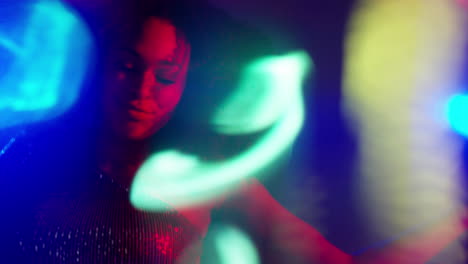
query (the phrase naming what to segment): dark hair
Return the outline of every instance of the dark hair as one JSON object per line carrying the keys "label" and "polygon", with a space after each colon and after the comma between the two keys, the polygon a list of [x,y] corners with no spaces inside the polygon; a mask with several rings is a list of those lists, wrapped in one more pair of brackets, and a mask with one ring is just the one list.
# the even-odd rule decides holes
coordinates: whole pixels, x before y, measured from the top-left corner
{"label": "dark hair", "polygon": [[205,64],[214,53],[210,52],[219,48],[216,52],[226,57],[230,55],[238,61],[244,58],[256,56],[271,48],[265,36],[254,29],[239,22],[229,16],[225,11],[215,7],[211,4],[204,0],[114,0],[106,9],[102,32],[100,37],[104,42],[104,50],[117,41],[128,39],[133,39],[141,33],[143,23],[150,17],[156,17],[169,20],[185,37],[192,46],[192,68],[200,64]]}
{"label": "dark hair", "polygon": [[233,18],[225,11],[214,6],[203,0],[115,0],[106,10],[101,38],[105,43],[101,46],[102,54],[108,51],[111,45],[125,44],[121,42],[130,39],[135,40],[149,17],[156,17],[169,20],[185,37],[191,46],[191,57],[186,89],[176,111],[186,115],[186,113],[193,113],[193,118],[199,120],[208,120],[207,115],[213,112],[213,108],[233,89],[239,79],[239,75],[246,64],[259,57],[275,53],[268,37],[249,25],[240,22]]}
{"label": "dark hair", "polygon": [[184,0],[168,1],[170,0],[118,0],[111,3],[104,12],[106,18],[103,18],[101,31],[98,37],[105,48],[119,41],[124,41],[127,39],[133,39],[141,33],[142,26],[149,17],[156,17],[168,20],[181,32],[188,38],[193,30],[189,26],[194,24],[193,19],[194,6],[191,2]]}

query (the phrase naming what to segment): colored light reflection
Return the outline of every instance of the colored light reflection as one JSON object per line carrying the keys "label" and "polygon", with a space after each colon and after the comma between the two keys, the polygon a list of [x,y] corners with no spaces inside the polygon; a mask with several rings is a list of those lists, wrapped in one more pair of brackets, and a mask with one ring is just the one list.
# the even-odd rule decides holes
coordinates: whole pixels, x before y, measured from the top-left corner
{"label": "colored light reflection", "polygon": [[213,124],[216,131],[225,134],[234,134],[236,135],[256,132],[270,126],[276,121],[280,119],[281,115],[288,111],[287,108],[299,100],[301,89],[302,75],[308,64],[305,54],[298,53],[285,56],[280,58],[272,57],[260,59],[247,66],[243,74],[238,87],[218,108],[213,117]]}
{"label": "colored light reflection", "polygon": [[[195,154],[182,153],[175,150],[165,150],[152,155],[140,168],[132,185],[130,198],[133,205],[138,208],[146,210],[165,210],[165,202],[174,207],[183,207],[199,204],[216,198],[234,189],[246,178],[257,174],[267,167],[281,155],[292,143],[302,127],[304,116],[304,108],[301,88],[311,63],[309,56],[304,52],[300,51],[285,55],[263,58],[255,61],[246,68],[238,89],[220,105],[220,110],[216,112],[212,123],[214,129],[227,134],[244,134],[272,125],[248,150],[239,155],[221,162],[211,162],[203,161]],[[250,94],[247,101],[239,94],[251,92],[246,88],[261,86],[255,89],[262,90],[263,95],[259,96],[260,100]],[[238,119],[232,118],[237,115],[246,114],[245,118]],[[281,75],[282,70],[289,74]]]}
{"label": "colored light reflection", "polygon": [[0,75],[0,112],[0,128],[10,126],[52,118],[61,114],[71,107],[78,97],[81,84],[87,68],[92,44],[91,36],[85,25],[76,14],[58,1],[40,1],[33,4],[26,5],[29,12],[25,23],[0,24],[0,52],[11,57],[13,61],[7,67],[3,75]]}
{"label": "colored light reflection", "polygon": [[260,264],[260,259],[256,247],[247,234],[238,228],[232,226],[219,224],[213,227],[212,227],[205,240],[205,248],[204,259],[205,263],[235,264],[239,263],[248,264]]}
{"label": "colored light reflection", "polygon": [[458,3],[464,7],[464,8],[468,8],[468,0],[457,0],[457,4]]}
{"label": "colored light reflection", "polygon": [[[362,216],[368,222],[367,229],[370,234],[369,243],[376,247],[382,246],[391,241],[396,241],[402,251],[414,252],[414,245],[423,243],[403,244],[399,239],[408,234],[410,230],[424,230],[449,213],[456,212],[462,207],[461,139],[453,136],[447,124],[445,115],[447,99],[458,92],[467,31],[463,12],[453,1],[423,1],[419,0],[397,1],[383,1],[363,0],[353,14],[346,46],[344,89],[344,103],[346,112],[356,131],[360,145],[360,173],[354,184]],[[449,226],[461,226],[456,216]],[[456,248],[451,256],[464,258]],[[452,104],[459,105],[462,100],[459,96]],[[440,263],[455,263],[445,260]]]}
{"label": "colored light reflection", "polygon": [[452,97],[448,103],[447,108],[447,118],[454,131],[465,137],[468,137],[468,95],[459,94]]}

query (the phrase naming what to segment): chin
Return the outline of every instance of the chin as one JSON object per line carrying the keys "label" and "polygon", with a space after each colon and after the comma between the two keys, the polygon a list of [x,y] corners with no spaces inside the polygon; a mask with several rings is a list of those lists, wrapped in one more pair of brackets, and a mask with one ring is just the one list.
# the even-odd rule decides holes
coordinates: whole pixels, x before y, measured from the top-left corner
{"label": "chin", "polygon": [[126,131],[122,136],[129,140],[138,141],[142,141],[148,139],[151,135],[148,133],[143,133],[130,131]]}
{"label": "chin", "polygon": [[167,122],[169,118],[167,117],[163,118],[159,120],[143,121],[136,121],[120,120],[122,119],[117,120],[115,119],[111,120],[112,130],[120,137],[124,139],[135,141],[141,141],[146,140],[150,138],[156,134]]}
{"label": "chin", "polygon": [[154,135],[157,132],[158,128],[157,130],[154,126],[152,127],[146,127],[133,124],[127,124],[126,128],[125,126],[125,131],[122,131],[121,135],[130,140],[137,140],[135,141],[145,140],[149,138]]}
{"label": "chin", "polygon": [[154,135],[158,131],[152,125],[144,123],[138,122],[131,122],[120,120],[113,119],[109,124],[110,132],[119,138],[125,140],[138,141],[142,141],[147,139]]}

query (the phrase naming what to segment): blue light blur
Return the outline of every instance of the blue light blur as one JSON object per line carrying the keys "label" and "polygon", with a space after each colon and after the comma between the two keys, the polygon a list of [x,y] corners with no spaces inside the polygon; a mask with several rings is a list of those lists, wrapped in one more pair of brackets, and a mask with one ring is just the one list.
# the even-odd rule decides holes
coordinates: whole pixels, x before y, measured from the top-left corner
{"label": "blue light blur", "polygon": [[457,94],[452,97],[449,101],[447,107],[447,117],[450,124],[453,130],[464,137],[468,137],[468,95],[464,94]]}
{"label": "blue light blur", "polygon": [[[0,128],[7,127],[54,118],[66,112],[76,101],[87,69],[92,48],[92,38],[87,28],[78,15],[59,1],[55,0],[42,0],[16,3],[1,5],[5,12],[0,13],[0,25],[0,57],[5,64],[0,67]],[[5,11],[4,7],[9,9]]]}

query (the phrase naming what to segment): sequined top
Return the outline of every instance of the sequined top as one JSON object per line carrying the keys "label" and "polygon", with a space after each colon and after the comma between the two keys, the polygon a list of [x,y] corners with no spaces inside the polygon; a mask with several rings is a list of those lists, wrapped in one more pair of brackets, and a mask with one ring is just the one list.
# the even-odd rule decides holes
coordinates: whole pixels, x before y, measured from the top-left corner
{"label": "sequined top", "polygon": [[129,202],[127,190],[112,182],[108,176],[96,178],[96,183],[84,192],[77,194],[66,193],[50,195],[46,201],[40,204],[35,212],[35,217],[33,227],[27,231],[17,232],[18,246],[23,259],[21,263],[169,263],[199,263],[202,235],[183,216],[174,210],[163,213],[152,213],[140,211],[132,207]]}

